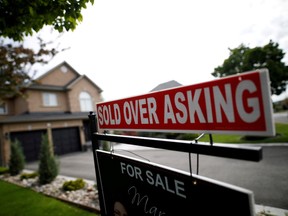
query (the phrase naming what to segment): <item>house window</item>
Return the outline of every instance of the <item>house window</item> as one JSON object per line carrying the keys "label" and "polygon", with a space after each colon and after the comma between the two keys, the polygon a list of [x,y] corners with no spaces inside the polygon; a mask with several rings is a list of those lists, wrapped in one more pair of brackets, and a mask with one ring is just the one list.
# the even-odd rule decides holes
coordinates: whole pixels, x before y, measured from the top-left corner
{"label": "house window", "polygon": [[61,66],[60,70],[64,73],[66,73],[68,70],[69,69],[65,66]]}
{"label": "house window", "polygon": [[57,99],[57,95],[53,93],[43,93],[43,105],[46,106],[57,106],[58,104]]}
{"label": "house window", "polygon": [[92,99],[89,93],[85,92],[81,92],[79,96],[80,106],[80,108],[82,112],[89,111],[93,111],[92,100]]}
{"label": "house window", "polygon": [[7,112],[6,103],[2,102],[0,102],[0,115],[8,113]]}

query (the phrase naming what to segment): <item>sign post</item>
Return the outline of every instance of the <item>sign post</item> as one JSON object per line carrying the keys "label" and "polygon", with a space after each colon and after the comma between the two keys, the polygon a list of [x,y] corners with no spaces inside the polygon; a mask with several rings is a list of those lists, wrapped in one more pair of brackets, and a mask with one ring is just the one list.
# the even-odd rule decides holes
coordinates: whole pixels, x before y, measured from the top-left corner
{"label": "sign post", "polygon": [[139,145],[185,152],[253,161],[258,161],[262,159],[262,147],[236,147],[216,145],[209,145],[191,141],[161,139],[142,137],[125,136],[103,133],[98,133],[98,129],[105,130],[160,131],[164,132],[237,134],[261,136],[275,136],[275,131],[273,119],[268,70],[258,70],[199,84],[180,87],[114,101],[100,103],[96,104],[96,115],[91,112],[89,116],[91,128],[93,153],[101,213],[102,216],[119,215],[148,215],[158,216],[169,215],[200,215],[217,215],[254,216],[254,199],[251,191],[221,182],[159,165],[126,157],[112,153],[104,152],[98,149],[100,141],[107,141]]}
{"label": "sign post", "polygon": [[185,215],[202,215],[243,216],[254,215],[254,202],[253,193],[248,190],[218,181],[185,172],[177,171],[149,162],[142,161],[119,155],[97,150],[96,154],[98,158],[100,175],[103,189],[104,204],[103,215],[118,215],[113,212],[124,213],[128,216],[132,215],[143,216],[151,215],[152,216]]}

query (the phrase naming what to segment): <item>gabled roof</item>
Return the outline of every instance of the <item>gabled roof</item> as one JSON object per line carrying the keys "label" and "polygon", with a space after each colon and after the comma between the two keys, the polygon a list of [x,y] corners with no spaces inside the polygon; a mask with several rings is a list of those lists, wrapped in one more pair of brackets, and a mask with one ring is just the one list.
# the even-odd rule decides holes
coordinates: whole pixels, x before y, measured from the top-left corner
{"label": "gabled roof", "polygon": [[89,78],[85,75],[82,75],[78,77],[71,82],[66,86],[66,89],[70,89],[71,88],[77,83],[81,80],[84,79],[88,80],[94,87],[98,89],[98,90],[100,94],[103,90],[98,86]]}
{"label": "gabled roof", "polygon": [[181,86],[183,85],[174,80],[172,80],[164,83],[162,83],[160,84],[151,90],[150,92],[162,90],[176,87]]}
{"label": "gabled roof", "polygon": [[[92,80],[85,75],[81,75],[70,65],[65,61],[64,61],[51,69],[47,72],[42,75],[36,79],[36,82],[34,82],[27,87],[27,89],[43,90],[60,91],[66,91],[70,89],[77,83],[81,80],[84,79],[88,80],[99,92],[100,93],[103,91],[99,86],[95,84]],[[69,83],[65,86],[58,86],[41,84],[37,84],[37,80],[39,80],[43,78],[49,74],[53,72],[58,68],[62,66],[65,66],[69,68],[72,72],[76,74],[76,78],[74,79]]]}
{"label": "gabled roof", "polygon": [[60,68],[61,66],[65,66],[69,68],[72,72],[76,74],[77,77],[81,75],[69,64],[65,61],[63,61],[63,62],[57,65],[51,69],[47,72],[38,77],[36,80],[39,80],[43,78],[49,74],[56,70],[56,68]]}

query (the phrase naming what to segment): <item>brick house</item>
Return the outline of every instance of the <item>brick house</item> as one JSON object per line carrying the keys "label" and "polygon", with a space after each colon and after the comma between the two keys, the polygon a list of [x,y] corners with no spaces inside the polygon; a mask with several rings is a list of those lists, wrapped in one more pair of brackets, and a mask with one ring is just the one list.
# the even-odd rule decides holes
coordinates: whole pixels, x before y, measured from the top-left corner
{"label": "brick house", "polygon": [[98,102],[102,101],[101,89],[85,75],[81,75],[67,63],[63,62],[38,78],[36,83],[30,85],[23,90],[27,97],[14,97],[8,98],[0,104],[0,165],[7,165],[10,157],[10,142],[17,139],[21,142],[25,156],[27,162],[38,160],[42,134],[47,133],[50,140],[54,147],[54,153],[57,155],[80,151],[84,148],[86,143],[90,141],[88,115],[90,111],[95,111],[94,104]]}

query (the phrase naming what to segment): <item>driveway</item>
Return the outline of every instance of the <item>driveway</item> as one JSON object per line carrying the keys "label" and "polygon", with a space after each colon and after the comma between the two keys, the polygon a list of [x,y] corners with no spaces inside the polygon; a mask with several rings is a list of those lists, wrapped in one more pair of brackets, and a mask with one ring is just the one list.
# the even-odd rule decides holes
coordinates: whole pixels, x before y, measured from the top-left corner
{"label": "driveway", "polygon": [[[288,159],[288,146],[274,146],[264,145],[263,150],[263,159],[259,162],[252,162],[216,157],[200,155],[199,172],[200,175],[221,181],[242,187],[250,190],[254,192],[255,204],[275,207],[284,209],[288,209]],[[178,152],[140,147],[136,147],[129,145],[116,145],[114,151],[117,153],[146,160],[182,170],[189,171],[189,166],[188,153]],[[59,157],[60,165],[60,174],[68,176],[81,178],[96,181],[92,151],[87,151]],[[26,169],[37,170],[38,162],[26,164]],[[196,155],[192,155],[192,172],[196,174]]]}
{"label": "driveway", "polygon": [[288,111],[284,111],[284,112],[275,113],[273,114],[274,118],[274,121],[278,123],[287,123],[288,125]]}

